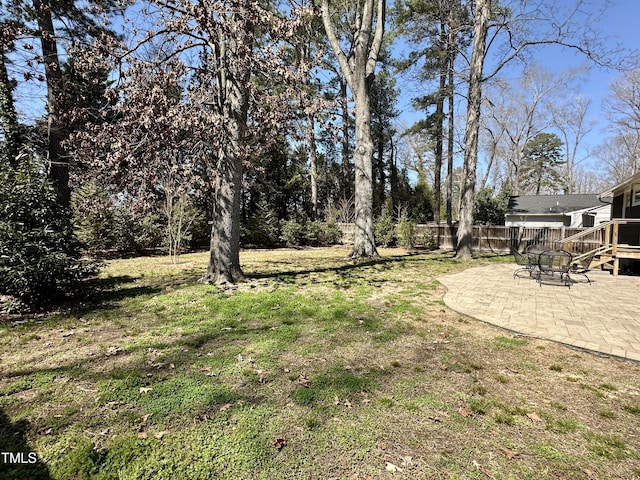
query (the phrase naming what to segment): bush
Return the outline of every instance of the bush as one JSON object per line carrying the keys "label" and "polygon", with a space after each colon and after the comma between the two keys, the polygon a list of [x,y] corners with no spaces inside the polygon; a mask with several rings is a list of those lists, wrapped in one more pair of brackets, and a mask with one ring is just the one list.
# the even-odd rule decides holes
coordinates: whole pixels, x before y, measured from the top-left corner
{"label": "bush", "polygon": [[31,155],[23,154],[16,170],[6,165],[0,175],[0,293],[18,299],[22,307],[38,308],[56,301],[73,292],[84,278],[97,272],[97,263],[84,261],[81,258],[82,245],[74,233],[73,226],[66,209],[59,204],[53,185],[46,177],[44,166],[38,163]]}
{"label": "bush", "polygon": [[115,205],[108,193],[94,182],[90,182],[76,189],[72,196],[72,205],[77,236],[87,250],[94,252],[100,252],[115,250],[121,253],[137,253],[156,248],[162,245],[166,237],[166,224],[159,215],[144,215],[136,214],[131,206]]}
{"label": "bush", "polygon": [[427,249],[434,250],[438,248],[438,244],[432,230],[430,228],[426,228],[423,232],[420,240],[422,247]]}
{"label": "bush", "polygon": [[110,248],[114,249],[122,253],[138,253],[156,248],[162,245],[166,237],[166,226],[163,222],[161,216],[156,214],[143,216],[135,214],[131,210],[121,206],[114,208],[113,213],[114,217],[113,236],[113,242]]}
{"label": "bush", "polygon": [[305,245],[317,246],[332,245],[338,243],[342,237],[342,233],[335,222],[322,222],[318,220],[304,223],[304,236],[303,241]]}
{"label": "bush", "polygon": [[493,198],[493,191],[487,187],[484,187],[476,194],[473,213],[473,220],[474,224],[489,225],[504,225],[506,212],[508,205],[510,193],[508,189],[503,189]]}
{"label": "bush", "polygon": [[341,242],[342,238],[342,231],[338,226],[336,222],[328,221],[323,223],[322,224],[322,245],[334,245]]}
{"label": "bush", "polygon": [[241,239],[243,243],[270,247],[276,245],[280,239],[280,224],[276,212],[270,207],[266,201],[261,201],[256,211],[250,218],[246,229],[243,229]]}
{"label": "bush", "polygon": [[416,223],[406,215],[402,215],[399,220],[395,230],[396,230],[397,240],[398,238],[398,244],[406,248],[411,248],[415,245],[416,241]]}
{"label": "bush", "polygon": [[280,240],[288,246],[298,246],[303,245],[303,240],[305,236],[305,226],[294,219],[282,221],[281,225],[281,229]]}
{"label": "bush", "polygon": [[374,227],[374,235],[376,244],[386,247],[396,244],[396,231],[393,216],[393,206],[389,199],[385,204],[381,213],[381,214],[376,221]]}

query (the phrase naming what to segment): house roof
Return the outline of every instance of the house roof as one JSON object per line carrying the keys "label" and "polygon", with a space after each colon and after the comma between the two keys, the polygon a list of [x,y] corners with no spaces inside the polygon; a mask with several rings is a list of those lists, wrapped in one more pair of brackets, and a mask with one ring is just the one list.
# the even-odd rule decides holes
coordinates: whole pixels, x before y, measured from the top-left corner
{"label": "house roof", "polygon": [[571,195],[531,195],[511,196],[508,203],[507,214],[547,215],[552,214],[564,214],[606,205],[599,198],[599,194],[573,194]]}
{"label": "house roof", "polygon": [[599,197],[604,199],[606,198],[610,199],[619,194],[624,192],[627,187],[635,183],[640,183],[640,172],[639,172],[625,180],[625,181],[619,184],[600,194]]}

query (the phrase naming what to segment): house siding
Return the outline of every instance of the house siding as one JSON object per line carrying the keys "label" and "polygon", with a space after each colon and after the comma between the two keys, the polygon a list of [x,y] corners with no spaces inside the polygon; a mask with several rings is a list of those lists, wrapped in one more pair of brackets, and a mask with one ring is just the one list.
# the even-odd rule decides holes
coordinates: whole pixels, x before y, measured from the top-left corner
{"label": "house siding", "polygon": [[570,220],[569,218],[563,215],[537,215],[507,214],[505,217],[505,226],[514,227],[522,226],[533,227],[556,227],[569,226]]}

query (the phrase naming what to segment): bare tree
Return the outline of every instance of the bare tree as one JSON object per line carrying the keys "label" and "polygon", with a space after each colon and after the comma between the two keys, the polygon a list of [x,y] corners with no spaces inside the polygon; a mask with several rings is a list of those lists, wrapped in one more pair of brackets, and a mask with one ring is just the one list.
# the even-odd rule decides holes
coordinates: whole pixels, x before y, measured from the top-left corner
{"label": "bare tree", "polygon": [[[322,0],[322,18],[329,41],[336,56],[342,72],[354,97],[355,108],[356,133],[354,159],[355,171],[355,214],[356,231],[353,249],[351,254],[353,258],[378,256],[374,238],[373,225],[373,160],[374,148],[371,132],[371,107],[370,92],[376,65],[382,44],[386,9],[385,0],[362,0],[354,3],[350,23],[352,35],[348,52],[343,51],[332,16],[329,0]],[[374,34],[374,17],[377,9]]]}
{"label": "bare tree", "polygon": [[[585,0],[576,0],[570,3],[549,0],[512,2],[508,5],[496,5],[493,9],[491,0],[474,0],[474,37],[470,65],[468,102],[465,135],[464,170],[464,180],[456,258],[472,258],[472,231],[480,122],[482,91],[482,83],[496,76],[506,65],[516,60],[525,60],[527,52],[532,48],[547,45],[557,45],[578,51],[591,61],[604,66],[619,66],[617,51],[605,51],[603,44],[604,38],[594,28],[602,11],[593,12]],[[487,49],[495,46],[497,57],[488,72],[484,72]],[[487,40],[490,29],[493,33],[491,39]],[[600,10],[608,8],[606,3]]]}
{"label": "bare tree", "polygon": [[586,172],[579,168],[579,164],[587,158],[579,158],[579,148],[585,138],[593,128],[594,122],[587,122],[586,116],[592,99],[579,95],[562,102],[555,102],[550,105],[553,118],[554,126],[559,132],[565,148],[565,178],[567,194],[580,193],[591,193],[596,190],[588,190],[587,186],[591,185],[591,181],[586,181]]}
{"label": "bare tree", "polygon": [[[571,135],[575,132],[581,140],[584,135],[584,112],[580,116],[581,120],[579,126],[569,120],[575,120],[571,109],[564,109],[559,106],[567,95],[567,88],[580,70],[568,70],[556,75],[538,65],[530,65],[517,82],[495,81],[485,95],[484,108],[485,114],[482,119],[483,131],[488,134],[482,136],[489,153],[489,163],[482,185],[484,186],[490,173],[490,167],[497,169],[502,165],[504,169],[504,176],[503,180],[514,194],[522,194],[521,164],[523,159],[522,153],[525,145],[536,135],[553,127],[562,130],[562,135],[565,145],[571,145],[572,149],[566,154],[576,158],[578,143]],[[581,131],[576,132],[572,129],[573,125]]]}
{"label": "bare tree", "polygon": [[[619,154],[618,165],[610,165],[616,177],[622,170],[631,176],[640,170],[640,67],[636,67],[611,83],[611,94],[605,103],[610,122],[610,130],[613,134],[613,139],[607,143]],[[605,157],[605,162],[611,163],[607,157],[607,153],[600,150]]]}

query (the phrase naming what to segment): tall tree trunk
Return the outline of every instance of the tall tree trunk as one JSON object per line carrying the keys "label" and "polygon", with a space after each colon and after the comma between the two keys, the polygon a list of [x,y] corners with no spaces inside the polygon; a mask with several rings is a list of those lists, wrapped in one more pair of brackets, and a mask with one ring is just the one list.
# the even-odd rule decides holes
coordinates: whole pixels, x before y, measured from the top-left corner
{"label": "tall tree trunk", "polygon": [[347,84],[345,79],[341,77],[340,80],[340,96],[342,112],[342,169],[341,190],[342,198],[346,200],[351,199],[351,188],[348,187],[351,182],[350,153],[349,118],[349,108],[347,94]]}
{"label": "tall tree trunk", "polygon": [[214,212],[210,243],[209,263],[203,281],[207,283],[225,284],[241,281],[245,278],[241,269],[239,256],[240,246],[240,216],[242,188],[242,158],[237,155],[237,139],[241,138],[242,124],[237,123],[229,127],[235,134],[234,140],[228,148],[221,149],[218,164],[219,170],[215,181],[214,192]]}
{"label": "tall tree trunk", "polygon": [[307,128],[307,146],[309,154],[310,166],[310,179],[311,193],[312,215],[312,219],[315,220],[318,218],[318,183],[317,160],[317,152],[315,134],[315,123],[314,114],[310,114],[309,116]]}
{"label": "tall tree trunk", "polygon": [[220,95],[218,106],[227,118],[227,137],[231,140],[218,151],[216,175],[214,183],[214,201],[213,220],[210,243],[210,252],[208,268],[203,278],[203,282],[220,284],[233,283],[244,280],[239,258],[243,165],[246,155],[246,133],[249,104],[249,89],[251,74],[249,65],[243,60],[247,51],[251,49],[253,40],[252,26],[247,23],[243,29],[227,39],[223,38],[219,40],[217,54],[222,65],[226,65],[226,70],[222,68],[218,75],[218,84]]}
{"label": "tall tree trunk", "polygon": [[456,258],[469,260],[472,256],[473,211],[475,196],[476,177],[481,107],[483,75],[486,42],[491,9],[491,0],[475,0],[475,8],[474,37],[470,69],[470,73],[465,138],[465,150],[464,155],[462,199],[458,232],[458,241]]}
{"label": "tall tree trunk", "polygon": [[[447,56],[439,62],[439,84],[436,103],[436,126],[435,135],[436,139],[434,165],[434,221],[437,225],[441,221],[440,216],[442,173],[444,136],[444,124],[445,120],[444,109],[444,102],[446,94],[447,79],[447,75],[449,64]],[[447,35],[445,22],[441,22],[440,29],[440,39],[442,45],[447,45]]]}
{"label": "tall tree trunk", "polygon": [[448,114],[447,164],[446,204],[446,220],[448,225],[452,225],[453,221],[453,173],[454,145],[455,107],[454,103],[455,97],[455,80],[454,76],[455,68],[455,61],[457,50],[457,31],[459,23],[456,19],[457,17],[455,6],[459,7],[459,1],[454,5],[450,5],[449,16],[449,27],[447,47],[448,81],[447,92]]}
{"label": "tall tree trunk", "polygon": [[47,86],[48,139],[48,147],[49,175],[56,189],[59,202],[65,207],[69,207],[70,203],[69,176],[69,164],[61,145],[66,135],[65,129],[61,118],[64,100],[63,82],[50,6],[48,0],[33,0],[33,5],[38,25]]}
{"label": "tall tree trunk", "polygon": [[353,249],[351,254],[353,258],[378,256],[373,233],[373,172],[372,163],[374,148],[371,132],[370,87],[370,78],[362,78],[354,92],[356,107],[356,148],[354,154],[355,178],[355,225],[356,231]]}
{"label": "tall tree trunk", "polygon": [[0,24],[0,57],[0,122],[4,135],[4,139],[0,147],[0,160],[5,161],[13,167],[17,166],[17,159],[21,145],[21,139],[13,95],[13,86],[8,76],[6,65],[7,61],[6,55],[5,46],[2,42],[9,42],[9,25]]}
{"label": "tall tree trunk", "polygon": [[381,121],[381,126],[379,134],[376,137],[376,145],[377,156],[375,164],[374,193],[374,212],[380,212],[384,206],[386,194],[386,178],[384,158],[385,138]]}
{"label": "tall tree trunk", "polygon": [[[356,115],[356,141],[354,157],[355,175],[355,192],[356,226],[354,245],[351,256],[353,258],[378,256],[373,233],[373,177],[372,173],[373,147],[371,132],[370,90],[377,60],[383,41],[386,0],[378,0],[376,7],[373,0],[366,0],[357,14],[353,45],[353,62],[349,61],[342,49],[333,25],[329,8],[329,0],[322,0],[322,20],[330,43],[339,63],[341,69],[354,96]],[[374,11],[377,7],[377,25],[372,39]]]}

